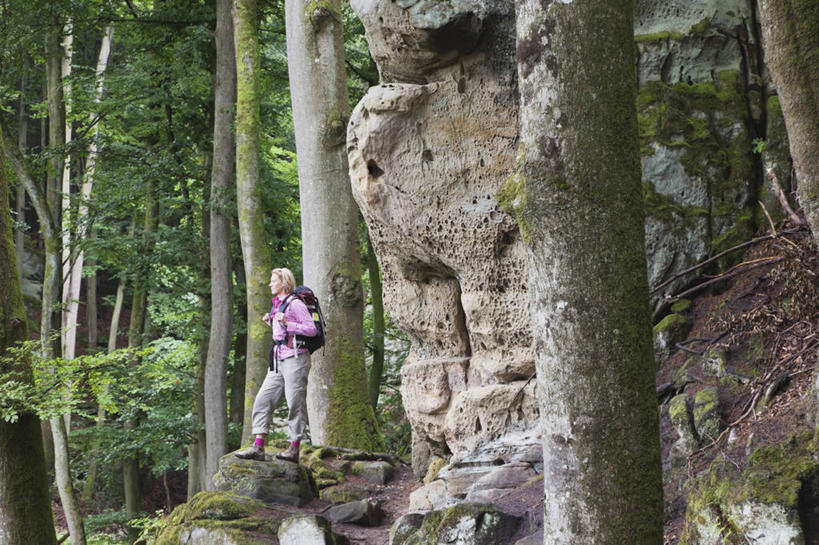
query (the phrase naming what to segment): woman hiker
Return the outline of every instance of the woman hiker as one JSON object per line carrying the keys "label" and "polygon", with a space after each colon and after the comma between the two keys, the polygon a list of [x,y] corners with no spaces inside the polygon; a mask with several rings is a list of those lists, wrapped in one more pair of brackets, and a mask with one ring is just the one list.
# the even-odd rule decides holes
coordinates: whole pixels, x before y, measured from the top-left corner
{"label": "woman hiker", "polygon": [[309,351],[297,342],[297,336],[314,336],[318,331],[305,304],[292,293],[296,286],[293,273],[287,268],[272,269],[269,286],[273,297],[272,312],[261,318],[272,327],[274,344],[271,349],[269,370],[256,396],[252,414],[252,432],[255,436],[255,444],[234,454],[241,459],[265,460],[264,445],[268,433],[271,414],[284,394],[289,409],[288,422],[291,443],[289,447],[275,456],[280,459],[298,462],[300,441],[304,438],[307,421],[306,392],[308,377],[311,364]]}

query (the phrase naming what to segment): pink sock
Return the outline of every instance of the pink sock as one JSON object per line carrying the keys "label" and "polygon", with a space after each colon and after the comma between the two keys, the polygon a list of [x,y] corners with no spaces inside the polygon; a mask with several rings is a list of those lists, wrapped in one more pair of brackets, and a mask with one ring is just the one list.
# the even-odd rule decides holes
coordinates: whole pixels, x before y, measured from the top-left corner
{"label": "pink sock", "polygon": [[263,437],[257,437],[254,444],[258,446],[264,447],[265,443],[265,438]]}
{"label": "pink sock", "polygon": [[295,441],[291,441],[291,445],[294,446],[299,446],[300,442],[301,441],[296,440]]}

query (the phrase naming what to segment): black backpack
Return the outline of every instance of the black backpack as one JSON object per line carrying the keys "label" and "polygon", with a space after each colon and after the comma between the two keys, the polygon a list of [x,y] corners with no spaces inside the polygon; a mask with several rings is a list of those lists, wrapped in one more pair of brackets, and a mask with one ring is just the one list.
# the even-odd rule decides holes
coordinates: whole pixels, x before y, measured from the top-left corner
{"label": "black backpack", "polygon": [[298,286],[291,295],[286,298],[278,309],[278,312],[284,312],[294,297],[298,297],[305,305],[310,313],[316,328],[317,333],[313,336],[297,336],[296,341],[296,346],[306,348],[311,355],[325,344],[325,330],[326,328],[318,300],[313,291],[309,288],[305,286]]}

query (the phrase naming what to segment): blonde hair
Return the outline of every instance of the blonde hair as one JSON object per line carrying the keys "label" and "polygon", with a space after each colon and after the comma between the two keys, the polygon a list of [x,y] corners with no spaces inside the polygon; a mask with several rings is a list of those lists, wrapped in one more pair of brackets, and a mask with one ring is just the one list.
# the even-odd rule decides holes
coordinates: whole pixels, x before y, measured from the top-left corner
{"label": "blonde hair", "polygon": [[278,276],[281,282],[283,290],[287,293],[291,293],[295,290],[296,284],[295,278],[293,273],[287,268],[276,268],[271,271],[271,276]]}

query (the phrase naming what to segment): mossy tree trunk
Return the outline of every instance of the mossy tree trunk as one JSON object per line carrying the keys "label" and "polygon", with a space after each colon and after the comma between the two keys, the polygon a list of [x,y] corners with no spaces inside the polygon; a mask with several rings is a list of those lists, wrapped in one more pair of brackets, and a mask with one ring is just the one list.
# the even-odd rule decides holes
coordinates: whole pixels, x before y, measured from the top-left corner
{"label": "mossy tree trunk", "polygon": [[[27,545],[31,544],[54,545],[56,541],[39,421],[35,414],[25,413],[13,424],[0,419],[0,543],[7,545]],[[4,357],[8,348],[28,338],[26,315],[15,264],[10,212],[8,206],[9,201],[3,133],[0,133],[0,358]],[[23,374],[26,380],[33,380],[26,360],[13,363]]]}
{"label": "mossy tree trunk", "polygon": [[510,178],[499,200],[518,220],[527,248],[535,351],[544,448],[544,544],[662,544],[663,515],[659,433],[644,241],[644,217],[635,106],[635,77],[631,0],[517,0],[517,54],[520,101],[520,138],[516,173]]}
{"label": "mossy tree trunk", "polygon": [[762,29],[765,60],[775,82],[786,125],[791,154],[796,172],[798,197],[815,240],[819,246],[819,29],[819,3],[814,0],[758,0],[760,25]]}
{"label": "mossy tree trunk", "polygon": [[270,252],[265,242],[261,192],[259,181],[259,80],[258,8],[256,0],[233,0],[233,15],[235,58],[237,74],[236,127],[236,180],[239,229],[246,280],[247,308],[247,329],[246,380],[242,442],[247,441],[251,434],[251,418],[253,402],[267,371],[267,355],[271,343],[269,327],[260,319],[269,309],[270,304],[268,284],[271,266]]}
{"label": "mossy tree trunk", "polygon": [[231,0],[217,0],[216,5],[217,20],[215,34],[216,57],[214,131],[210,218],[211,323],[204,379],[206,438],[206,485],[209,490],[213,489],[212,477],[218,472],[219,458],[227,452],[227,370],[232,338],[233,286],[232,279],[230,193],[233,189],[235,143],[232,130],[236,72],[231,15]]}
{"label": "mossy tree trunk", "polygon": [[323,0],[319,1],[285,0],[285,9],[288,64],[298,163],[301,208],[304,282],[315,290],[321,302],[327,325],[326,346],[313,354],[307,397],[311,434],[314,443],[366,449],[379,448],[382,443],[373,412],[367,397],[363,339],[363,308],[358,233],[358,212],[351,192],[346,152],[346,125],[349,118],[349,106],[344,65],[341,0]]}

